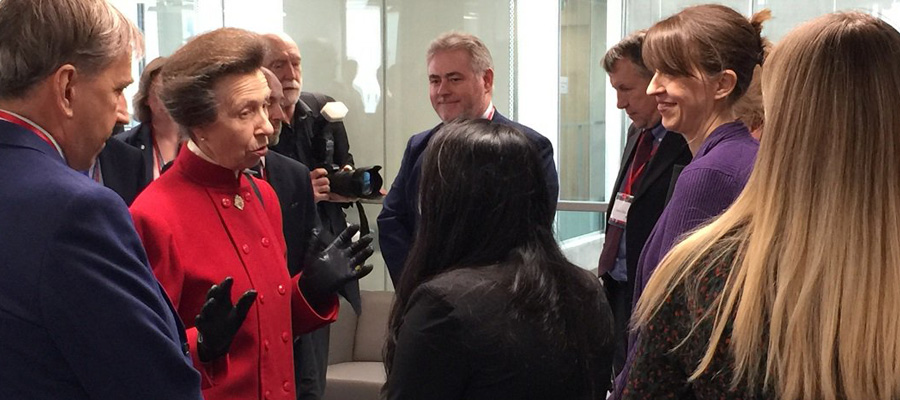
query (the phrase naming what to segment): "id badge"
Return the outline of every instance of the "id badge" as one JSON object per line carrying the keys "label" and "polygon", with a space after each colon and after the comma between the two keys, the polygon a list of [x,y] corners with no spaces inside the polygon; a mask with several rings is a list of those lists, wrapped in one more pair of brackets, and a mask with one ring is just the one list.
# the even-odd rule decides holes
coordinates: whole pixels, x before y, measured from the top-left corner
{"label": "id badge", "polygon": [[634,196],[620,192],[616,196],[616,200],[610,214],[608,222],[621,228],[625,228],[628,212],[632,204]]}

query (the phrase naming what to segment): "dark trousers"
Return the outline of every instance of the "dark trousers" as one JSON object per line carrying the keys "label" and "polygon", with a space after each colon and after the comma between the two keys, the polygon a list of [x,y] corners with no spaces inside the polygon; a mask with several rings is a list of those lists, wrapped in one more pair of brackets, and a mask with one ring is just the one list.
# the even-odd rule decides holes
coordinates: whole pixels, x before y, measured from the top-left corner
{"label": "dark trousers", "polygon": [[608,274],[604,274],[601,278],[604,284],[608,300],[613,313],[614,321],[614,335],[615,347],[613,363],[613,372],[615,378],[622,370],[626,361],[627,353],[627,330],[632,311],[632,291],[629,283],[616,281]]}
{"label": "dark trousers", "polygon": [[298,400],[318,400],[322,398],[325,390],[328,361],[329,338],[330,333],[329,324],[319,329],[300,336],[294,343],[294,353],[295,377]]}

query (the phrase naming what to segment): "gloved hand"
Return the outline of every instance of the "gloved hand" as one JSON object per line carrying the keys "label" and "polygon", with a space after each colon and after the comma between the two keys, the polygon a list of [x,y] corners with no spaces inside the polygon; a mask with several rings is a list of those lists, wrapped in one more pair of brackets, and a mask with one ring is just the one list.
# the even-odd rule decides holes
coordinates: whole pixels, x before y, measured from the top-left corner
{"label": "gloved hand", "polygon": [[[317,232],[313,233],[313,244],[307,253],[308,257],[298,284],[300,290],[307,302],[318,310],[327,300],[330,296],[343,287],[350,281],[360,279],[372,271],[373,267],[369,265],[360,265],[373,254],[374,250],[371,246],[372,239],[371,235],[365,235],[356,242],[352,242],[352,238],[360,228],[356,225],[350,225],[326,248],[322,249],[322,244]],[[357,290],[354,295],[343,294],[358,314],[361,307],[361,300]]]}
{"label": "gloved hand", "polygon": [[246,317],[249,310],[257,296],[257,292],[253,289],[245,291],[238,301],[236,306],[232,306],[231,295],[231,290],[233,283],[233,277],[226,277],[220,284],[212,286],[207,293],[206,300],[200,312],[195,319],[195,324],[198,331],[197,347],[199,359],[203,362],[209,362],[227,354],[233,339]]}

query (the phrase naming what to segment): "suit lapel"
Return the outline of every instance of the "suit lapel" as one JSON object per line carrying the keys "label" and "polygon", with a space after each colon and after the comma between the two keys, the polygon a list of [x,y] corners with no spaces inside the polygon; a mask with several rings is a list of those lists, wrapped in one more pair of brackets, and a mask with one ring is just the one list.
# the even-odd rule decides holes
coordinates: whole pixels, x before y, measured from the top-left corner
{"label": "suit lapel", "polygon": [[680,134],[669,131],[665,136],[659,146],[658,150],[651,160],[644,175],[640,180],[638,187],[635,190],[634,197],[640,197],[646,189],[668,169],[681,155],[686,150],[687,145],[683,138]]}
{"label": "suit lapel", "polygon": [[622,158],[623,162],[620,168],[620,170],[614,186],[612,195],[609,200],[610,206],[611,207],[620,188],[623,180],[624,180],[629,168],[626,167],[630,165],[636,145],[638,139],[640,135],[640,130],[631,125],[628,130],[627,134],[626,143]]}

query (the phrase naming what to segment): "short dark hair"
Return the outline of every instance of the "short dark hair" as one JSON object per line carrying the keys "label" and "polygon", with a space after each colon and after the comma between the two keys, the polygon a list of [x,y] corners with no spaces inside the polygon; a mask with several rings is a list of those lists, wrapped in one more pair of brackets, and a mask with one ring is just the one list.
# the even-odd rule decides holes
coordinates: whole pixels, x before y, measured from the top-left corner
{"label": "short dark hair", "polygon": [[215,91],[215,85],[226,76],[248,74],[259,70],[262,66],[266,50],[265,43],[260,35],[246,30],[235,28],[221,28],[193,38],[169,57],[161,73],[161,86],[160,97],[174,121],[190,134],[190,128],[205,126],[215,121],[217,117],[217,106]]}
{"label": "short dark hair", "polygon": [[620,60],[626,59],[632,62],[642,76],[652,78],[653,72],[646,67],[643,61],[642,54],[642,48],[646,30],[639,30],[629,35],[608,50],[602,60],[602,66],[607,73],[614,72],[615,63]]}

